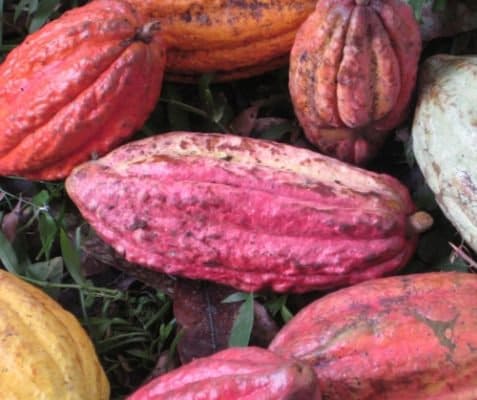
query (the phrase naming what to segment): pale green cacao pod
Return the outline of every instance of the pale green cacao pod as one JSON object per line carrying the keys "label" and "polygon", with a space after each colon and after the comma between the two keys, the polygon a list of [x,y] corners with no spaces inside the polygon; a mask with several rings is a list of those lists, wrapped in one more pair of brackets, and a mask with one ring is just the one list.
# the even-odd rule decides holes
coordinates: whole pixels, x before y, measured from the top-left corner
{"label": "pale green cacao pod", "polygon": [[477,70],[477,56],[462,56],[436,55],[426,60],[421,69],[420,78],[419,96],[412,129],[414,153],[417,161],[429,186],[434,193],[437,201],[443,212],[473,249],[477,251],[477,151]]}

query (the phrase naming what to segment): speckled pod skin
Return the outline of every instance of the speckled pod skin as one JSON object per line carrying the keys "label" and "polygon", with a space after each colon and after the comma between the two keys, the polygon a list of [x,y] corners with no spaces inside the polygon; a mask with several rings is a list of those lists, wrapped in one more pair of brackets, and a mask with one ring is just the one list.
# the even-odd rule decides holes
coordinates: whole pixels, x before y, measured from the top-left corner
{"label": "speckled pod skin", "polygon": [[413,148],[416,160],[441,209],[472,248],[477,252],[477,158],[475,150],[477,146],[477,56],[468,56],[435,55],[423,63],[418,94],[418,98],[412,130]]}
{"label": "speckled pod skin", "polygon": [[243,0],[237,1],[217,0],[127,0],[150,19],[160,21],[164,37],[168,45],[168,55],[166,71],[166,79],[180,81],[195,81],[202,73],[215,72],[215,80],[231,80],[256,75],[287,64],[290,52],[297,29],[315,7],[316,0]]}
{"label": "speckled pod skin", "polygon": [[397,126],[404,118],[415,83],[421,44],[419,28],[410,6],[401,0],[319,0],[315,10],[298,30],[290,58],[289,87],[296,115],[308,139],[325,153],[351,163],[363,164],[376,154],[384,140],[387,132]]}
{"label": "speckled pod skin", "polygon": [[24,42],[10,53],[4,63],[0,65],[0,175],[17,175],[33,179],[53,180],[64,178],[74,166],[95,156],[104,154],[142,126],[159,97],[165,63],[165,48],[155,25],[149,24],[128,4],[117,0],[96,0],[83,7],[71,10],[26,38]]}
{"label": "speckled pod skin", "polygon": [[329,400],[458,400],[473,400],[477,398],[477,307],[475,299],[477,291],[477,276],[472,273],[427,273],[378,279],[338,291],[321,298],[300,311],[278,334],[268,348],[280,355],[308,363],[314,367],[324,399]]}
{"label": "speckled pod skin", "polygon": [[297,362],[283,359],[264,349],[253,347],[247,348],[233,348],[225,350],[208,357],[198,359],[175,370],[159,377],[141,388],[129,397],[128,400],[184,400],[188,399],[221,400],[244,400],[248,399],[273,400],[321,400],[317,385],[316,378],[312,368]]}
{"label": "speckled pod skin", "polygon": [[230,135],[177,132],[153,137],[124,145],[101,159],[80,165],[65,181],[68,194],[99,235],[128,260],[162,272],[198,279],[207,279],[248,291],[270,288],[278,292],[301,292],[347,285],[396,271],[408,261],[416,247],[417,235],[409,225],[415,209],[407,189],[392,177],[369,172],[307,150],[283,144]]}
{"label": "speckled pod skin", "polygon": [[41,290],[0,269],[0,391],[2,400],[109,400],[109,383],[98,359],[91,341],[82,327],[75,317],[64,309]]}

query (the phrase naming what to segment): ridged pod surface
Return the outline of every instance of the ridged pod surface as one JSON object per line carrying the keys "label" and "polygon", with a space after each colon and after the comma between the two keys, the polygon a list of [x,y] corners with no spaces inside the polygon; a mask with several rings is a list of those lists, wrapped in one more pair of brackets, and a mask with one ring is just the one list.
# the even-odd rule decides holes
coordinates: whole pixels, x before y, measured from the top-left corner
{"label": "ridged pod surface", "polygon": [[94,156],[103,154],[140,128],[153,108],[160,94],[165,58],[164,46],[155,24],[147,24],[131,6],[119,0],[96,0],[83,7],[71,10],[33,34],[28,36],[23,43],[12,51],[0,67],[0,175],[20,175],[28,178],[50,180],[64,178],[74,166]]}
{"label": "ridged pod surface", "polygon": [[475,151],[477,144],[477,56],[468,56],[437,55],[425,60],[420,75],[420,84],[412,131],[414,153],[419,166],[441,209],[472,248],[477,252],[477,157]]}
{"label": "ridged pod surface", "polygon": [[420,32],[411,7],[402,0],[319,0],[315,10],[298,30],[290,58],[289,87],[296,114],[308,139],[326,153],[352,163],[362,164],[375,155],[385,138],[386,132],[394,128],[403,120],[415,83],[421,44]]}
{"label": "ridged pod surface", "polygon": [[267,350],[255,347],[233,348],[225,350],[208,357],[201,358],[157,378],[144,386],[130,396],[127,400],[179,400],[192,399],[235,400],[255,399],[268,400],[321,400],[317,387],[316,378],[311,367],[279,357]]}
{"label": "ridged pod surface", "polygon": [[160,21],[164,37],[168,45],[167,73],[165,78],[174,80],[185,81],[193,80],[202,74],[208,72],[217,72],[216,80],[230,80],[255,75],[287,64],[289,54],[297,29],[315,7],[316,0],[299,0],[295,1],[281,0],[243,0],[237,1],[217,0],[127,0],[150,19]]}
{"label": "ridged pod surface", "polygon": [[65,182],[68,194],[99,235],[128,260],[167,273],[198,279],[207,279],[248,291],[270,288],[279,292],[302,292],[351,284],[395,271],[406,263],[414,251],[417,239],[414,208],[407,189],[392,177],[359,169],[311,151],[283,144],[230,135],[174,132],[126,144],[101,159],[84,164],[75,169]]}
{"label": "ridged pod surface", "polygon": [[93,345],[76,318],[39,289],[32,286],[4,270],[0,270],[0,384],[2,400],[31,400],[35,399],[50,400],[109,400],[109,383],[96,355]]}
{"label": "ridged pod surface", "polygon": [[405,399],[426,400],[472,400],[477,398],[477,306],[475,300],[477,289],[477,275],[453,272],[449,273],[427,273],[378,279],[362,283],[330,294],[305,307],[278,333],[269,348],[280,355],[308,363],[314,367],[324,400],[401,400]]}

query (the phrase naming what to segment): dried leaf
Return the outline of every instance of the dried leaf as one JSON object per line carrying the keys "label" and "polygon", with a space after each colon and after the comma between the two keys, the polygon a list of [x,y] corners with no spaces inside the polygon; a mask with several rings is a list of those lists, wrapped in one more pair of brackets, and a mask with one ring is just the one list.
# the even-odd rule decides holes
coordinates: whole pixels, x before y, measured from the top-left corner
{"label": "dried leaf", "polygon": [[179,280],[174,291],[173,302],[174,315],[179,326],[182,335],[177,347],[178,353],[182,363],[186,363],[196,358],[210,355],[228,347],[228,340],[240,303],[222,303],[224,299],[236,290],[206,282],[199,281]]}
{"label": "dried leaf", "polygon": [[[98,236],[91,227],[87,226],[85,229],[85,237],[81,242],[82,256],[81,262],[84,267],[86,276],[103,272],[108,268],[112,267],[125,272],[130,276],[152,287],[154,287],[169,295],[173,294],[176,279],[168,275],[128,262],[117,253]],[[133,282],[127,278],[127,286]],[[124,282],[119,285],[124,289],[125,284]]]}
{"label": "dried leaf", "polygon": [[255,126],[257,119],[258,114],[260,107],[256,105],[245,109],[236,116],[231,123],[230,126],[231,129],[235,134],[243,136],[250,136]]}
{"label": "dried leaf", "polygon": [[261,303],[255,302],[254,305],[254,325],[252,331],[251,340],[250,342],[255,345],[261,347],[268,347],[269,344],[279,331],[279,327],[275,321],[270,315],[265,307]]}
{"label": "dried leaf", "polygon": [[1,229],[4,234],[9,241],[13,242],[16,236],[17,228],[22,215],[21,206],[21,199],[16,205],[9,213],[5,214],[2,220],[1,225]]}
{"label": "dried leaf", "polygon": [[420,28],[423,41],[428,41],[440,37],[452,36],[458,33],[472,30],[477,28],[477,10],[475,6],[466,1],[461,0],[457,1],[447,1],[446,6],[442,9],[435,9],[433,0],[426,0],[426,4],[423,6],[420,21]]}
{"label": "dried leaf", "polygon": [[[178,353],[182,363],[188,362],[195,358],[207,356],[228,347],[230,336],[240,308],[246,303],[242,301],[253,296],[246,294],[244,298],[241,293],[237,295],[234,289],[208,282],[185,280],[180,279],[177,283],[174,293],[173,300],[174,314],[182,335],[177,347]],[[268,313],[264,306],[254,300],[253,305],[253,328],[251,334],[250,344],[259,346],[266,347],[278,331],[278,327]],[[229,302],[223,301],[230,298]]]}

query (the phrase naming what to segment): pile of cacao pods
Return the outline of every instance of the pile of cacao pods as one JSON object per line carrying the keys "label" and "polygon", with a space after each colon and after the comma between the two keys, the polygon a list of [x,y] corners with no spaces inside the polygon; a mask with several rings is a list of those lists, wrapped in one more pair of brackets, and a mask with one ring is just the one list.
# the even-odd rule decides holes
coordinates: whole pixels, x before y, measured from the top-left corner
{"label": "pile of cacao pods", "polygon": [[[180,277],[211,281],[249,292],[302,293],[337,289],[303,308],[278,334],[267,349],[253,347],[228,349],[196,360],[155,379],[131,394],[130,400],[161,399],[477,399],[477,355],[477,315],[474,303],[477,279],[473,274],[434,272],[396,276],[415,255],[420,234],[432,227],[432,216],[416,207],[406,186],[395,177],[366,168],[396,128],[413,117],[412,135],[415,157],[441,209],[470,247],[477,252],[477,161],[470,151],[477,140],[476,88],[477,57],[438,55],[422,60],[422,43],[436,35],[436,28],[421,29],[412,9],[404,0],[196,1],[148,0],[95,0],[61,15],[27,38],[0,64],[0,175],[39,180],[64,180],[69,197],[100,238],[121,257],[141,268]],[[75,319],[40,291],[5,273],[0,273],[1,335],[0,388],[5,399],[106,399],[110,395],[107,382],[91,344]],[[309,143],[308,148],[232,134],[178,131],[132,140],[158,103],[164,79],[194,83],[203,73],[214,72],[218,82],[254,76],[289,64],[289,93],[298,122]],[[458,12],[465,14],[467,5],[459,3]],[[73,359],[81,358],[81,375]],[[67,336],[75,349],[60,341]],[[43,350],[29,354],[34,345]],[[31,375],[31,386],[22,382]],[[418,103],[412,115],[413,98]]]}

